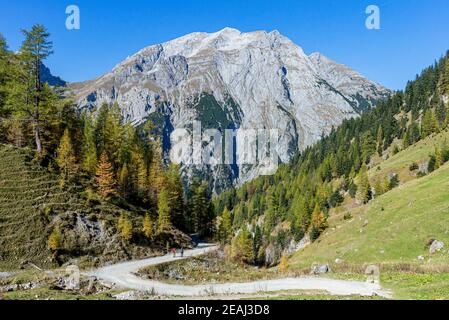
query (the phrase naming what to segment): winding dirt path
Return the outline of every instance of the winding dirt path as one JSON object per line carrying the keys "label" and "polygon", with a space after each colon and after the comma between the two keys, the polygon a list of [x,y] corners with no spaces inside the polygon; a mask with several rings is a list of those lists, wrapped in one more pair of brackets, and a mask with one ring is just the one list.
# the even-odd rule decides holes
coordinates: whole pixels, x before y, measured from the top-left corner
{"label": "winding dirt path", "polygon": [[121,263],[101,268],[86,274],[113,284],[118,287],[142,291],[150,291],[155,294],[169,296],[196,297],[208,296],[214,294],[220,295],[253,294],[264,292],[270,292],[292,290],[313,290],[326,291],[332,295],[352,295],[369,296],[376,295],[391,299],[390,293],[384,290],[378,285],[355,281],[336,280],[327,278],[311,277],[290,278],[270,280],[265,280],[243,283],[204,284],[196,285],[178,285],[143,279],[133,274],[145,267],[201,255],[216,250],[218,247],[211,245],[202,245],[197,248],[192,250],[186,250],[183,258],[175,258],[171,255]]}

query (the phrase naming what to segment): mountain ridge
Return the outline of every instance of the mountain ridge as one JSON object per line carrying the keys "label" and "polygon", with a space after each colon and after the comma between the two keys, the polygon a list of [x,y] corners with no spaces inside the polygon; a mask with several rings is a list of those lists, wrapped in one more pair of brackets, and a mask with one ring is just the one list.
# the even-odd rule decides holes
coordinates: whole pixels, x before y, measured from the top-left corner
{"label": "mountain ridge", "polygon": [[[336,63],[320,54],[305,55],[303,49],[277,31],[259,31],[243,33],[231,27],[214,33],[195,32],[167,42],[146,47],[114,67],[111,72],[96,79],[71,85],[81,110],[95,110],[103,103],[118,103],[121,107],[126,120],[137,125],[158,114],[166,119],[163,124],[157,124],[164,132],[168,128],[186,128],[194,121],[204,121],[204,116],[198,110],[214,110],[210,127],[224,131],[223,121],[232,128],[255,129],[279,129],[281,135],[276,150],[282,163],[288,162],[294,154],[310,145],[345,119],[357,116],[388,96],[391,92],[378,84],[370,81],[348,67]],[[217,188],[221,189],[250,180],[258,175],[257,166],[240,167],[233,174],[228,166],[224,168],[225,174],[219,173],[217,168],[198,168],[203,175],[211,170],[214,181],[219,181]],[[183,166],[184,174],[190,178],[196,169]],[[204,93],[212,97],[205,108]],[[168,140],[169,132],[164,138]]]}

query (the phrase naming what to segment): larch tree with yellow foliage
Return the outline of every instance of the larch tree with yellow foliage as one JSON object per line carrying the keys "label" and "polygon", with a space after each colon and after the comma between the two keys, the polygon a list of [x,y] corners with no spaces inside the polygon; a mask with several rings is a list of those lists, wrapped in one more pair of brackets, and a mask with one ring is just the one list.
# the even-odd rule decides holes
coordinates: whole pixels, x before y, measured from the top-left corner
{"label": "larch tree with yellow foliage", "polygon": [[311,218],[311,228],[310,237],[312,241],[316,240],[328,226],[326,217],[320,208],[319,205],[316,205]]}
{"label": "larch tree with yellow foliage", "polygon": [[120,193],[122,197],[126,199],[130,193],[132,189],[131,177],[129,169],[127,164],[124,164],[120,170],[119,177]]}
{"label": "larch tree with yellow foliage", "polygon": [[221,217],[219,226],[218,230],[219,237],[221,242],[224,244],[228,243],[228,242],[232,235],[232,223],[231,214],[229,210],[228,210],[226,206]]}
{"label": "larch tree with yellow foliage", "polygon": [[358,177],[358,185],[357,183],[358,191],[358,199],[361,203],[365,204],[369,202],[371,199],[371,188],[369,179],[366,165],[364,164],[363,164],[360,170]]}
{"label": "larch tree with yellow foliage", "polygon": [[149,188],[148,173],[147,166],[141,153],[136,150],[132,152],[132,162],[134,167],[135,173],[135,185],[137,192],[140,196],[144,198],[148,196],[149,192]]}
{"label": "larch tree with yellow foliage", "polygon": [[149,181],[150,191],[153,198],[156,199],[163,188],[165,184],[165,176],[162,159],[162,153],[160,145],[160,141],[156,142],[158,143],[153,144],[153,152],[151,161],[150,165],[149,176]]}
{"label": "larch tree with yellow foliage", "polygon": [[102,199],[106,199],[111,196],[116,195],[116,182],[113,168],[106,153],[104,151],[100,158],[100,160],[96,170],[95,184],[96,184],[98,194],[99,194]]}
{"label": "larch tree with yellow foliage", "polygon": [[159,194],[158,201],[158,231],[161,232],[169,230],[172,226],[171,221],[169,199],[169,195],[168,191],[164,188]]}
{"label": "larch tree with yellow foliage", "polygon": [[144,219],[142,231],[146,238],[151,240],[154,234],[154,228],[153,223],[149,214],[147,214]]}
{"label": "larch tree with yellow foliage", "polygon": [[128,242],[131,241],[131,240],[133,236],[133,225],[131,221],[124,215],[121,215],[118,221],[118,225],[117,227],[123,239]]}
{"label": "larch tree with yellow foliage", "polygon": [[48,239],[47,245],[49,250],[53,251],[51,252],[57,252],[60,248],[61,250],[62,238],[61,233],[59,229],[60,228],[55,228],[50,235]]}
{"label": "larch tree with yellow foliage", "polygon": [[254,262],[253,249],[253,241],[252,236],[249,230],[245,226],[232,241],[231,250],[231,257],[235,260],[249,264]]}
{"label": "larch tree with yellow foliage", "polygon": [[78,167],[76,163],[76,159],[70,135],[68,130],[66,129],[61,139],[59,147],[57,150],[57,154],[56,161],[60,169],[60,173],[61,177],[60,180],[61,187],[65,187],[66,184],[73,179],[76,174]]}
{"label": "larch tree with yellow foliage", "polygon": [[279,265],[279,273],[285,274],[288,270],[288,259],[286,255],[282,255]]}

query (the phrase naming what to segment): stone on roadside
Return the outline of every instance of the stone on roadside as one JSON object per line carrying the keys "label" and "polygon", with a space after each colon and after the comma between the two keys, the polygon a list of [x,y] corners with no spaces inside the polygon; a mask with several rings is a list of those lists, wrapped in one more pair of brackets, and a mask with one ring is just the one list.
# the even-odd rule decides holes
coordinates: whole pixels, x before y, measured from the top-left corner
{"label": "stone on roadside", "polygon": [[114,295],[112,296],[118,300],[122,300],[124,301],[129,300],[127,301],[133,300],[137,300],[139,299],[141,295],[138,292],[134,291],[129,291]]}
{"label": "stone on roadside", "polygon": [[327,264],[323,265],[312,266],[311,274],[316,274],[314,275],[321,274],[330,273],[331,271],[330,266]]}
{"label": "stone on roadside", "polygon": [[10,277],[14,275],[14,273],[10,272],[0,272],[0,278],[6,278]]}

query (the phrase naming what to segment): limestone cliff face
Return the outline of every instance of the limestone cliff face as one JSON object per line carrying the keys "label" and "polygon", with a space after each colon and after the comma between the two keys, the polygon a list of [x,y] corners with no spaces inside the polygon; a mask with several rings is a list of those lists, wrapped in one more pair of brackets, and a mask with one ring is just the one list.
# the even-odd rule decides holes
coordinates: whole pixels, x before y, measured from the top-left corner
{"label": "limestone cliff face", "polygon": [[[345,66],[336,63],[318,53],[307,56],[300,47],[276,31],[270,32],[261,31],[244,33],[234,29],[227,28],[216,33],[195,33],[161,44],[145,48],[116,66],[111,72],[91,81],[70,85],[78,98],[78,103],[81,108],[93,110],[103,103],[119,102],[126,120],[137,125],[149,118],[158,119],[161,133],[167,137],[174,128],[189,128],[195,120],[200,120],[204,128],[279,129],[280,135],[277,150],[280,160],[286,162],[298,151],[313,143],[334,126],[338,126],[346,118],[355,117],[389,95],[390,91]],[[183,166],[186,177],[198,173],[210,179],[216,191],[253,178],[258,175],[257,166]],[[165,143],[166,151],[171,146]]]}

